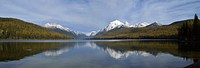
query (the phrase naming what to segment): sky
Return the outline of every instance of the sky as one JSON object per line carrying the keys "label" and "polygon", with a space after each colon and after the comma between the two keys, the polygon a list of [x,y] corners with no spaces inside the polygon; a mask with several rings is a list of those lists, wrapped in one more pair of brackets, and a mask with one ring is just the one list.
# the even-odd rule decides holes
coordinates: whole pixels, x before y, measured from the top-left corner
{"label": "sky", "polygon": [[131,24],[141,23],[143,22],[152,23],[156,21],[157,21],[163,24],[169,24],[175,21],[178,21],[187,19],[191,19],[193,18],[195,13],[200,16],[200,0],[0,0],[0,17],[9,17],[21,19],[25,21],[31,22],[42,26],[46,23],[56,23],[76,31],[86,32],[95,31],[103,28],[108,25],[111,21],[118,20],[122,21],[123,22],[127,21]]}

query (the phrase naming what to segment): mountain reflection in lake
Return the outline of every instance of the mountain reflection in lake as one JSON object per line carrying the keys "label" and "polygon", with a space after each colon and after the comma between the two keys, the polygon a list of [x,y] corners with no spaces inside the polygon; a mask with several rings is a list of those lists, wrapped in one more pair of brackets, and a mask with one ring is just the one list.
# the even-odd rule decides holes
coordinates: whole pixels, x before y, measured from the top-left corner
{"label": "mountain reflection in lake", "polygon": [[0,45],[0,68],[134,68],[132,67],[139,68],[180,68],[185,67],[194,63],[198,63],[199,61],[200,55],[200,51],[198,50],[187,50],[176,42],[170,41],[93,41],[87,40],[89,41],[75,42],[1,42]]}

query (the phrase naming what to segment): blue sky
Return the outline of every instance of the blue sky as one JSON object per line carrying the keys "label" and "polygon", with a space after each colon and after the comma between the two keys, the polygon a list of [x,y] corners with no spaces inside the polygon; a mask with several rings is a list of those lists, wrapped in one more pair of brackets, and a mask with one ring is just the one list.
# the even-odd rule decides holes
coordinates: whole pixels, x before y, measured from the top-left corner
{"label": "blue sky", "polygon": [[200,0],[0,0],[0,17],[12,17],[16,18],[35,23],[35,24],[42,25],[49,22],[56,23],[60,24],[73,30],[87,32],[98,30],[105,27],[108,23],[112,21],[117,19],[121,21],[127,21],[132,24],[138,23],[145,22],[151,23],[157,21],[163,24],[168,24],[173,22],[176,21],[188,19],[194,18],[193,17],[195,13],[200,16]]}

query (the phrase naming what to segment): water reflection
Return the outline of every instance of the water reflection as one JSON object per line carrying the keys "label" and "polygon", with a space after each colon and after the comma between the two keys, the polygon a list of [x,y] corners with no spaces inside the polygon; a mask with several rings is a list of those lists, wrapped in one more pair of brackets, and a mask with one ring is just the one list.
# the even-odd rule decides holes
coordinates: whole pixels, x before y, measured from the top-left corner
{"label": "water reflection", "polygon": [[[161,53],[167,53],[176,56],[182,57],[188,59],[200,59],[200,51],[193,50],[190,48],[188,48],[192,45],[187,46],[189,45],[180,44],[176,42],[158,42],[140,41],[136,41],[132,42],[128,41],[123,41],[121,42],[91,42],[79,43],[61,44],[65,46],[62,46],[56,47],[48,50],[44,52],[43,53],[47,56],[58,56],[76,47],[77,49],[80,46],[85,46],[96,49],[100,49],[106,53],[107,53],[112,57],[116,59],[125,58],[132,54],[143,56],[153,55],[156,56],[160,54]],[[197,46],[194,48],[198,48]],[[80,44],[82,45],[79,45]]]}
{"label": "water reflection", "polygon": [[115,49],[107,48],[106,48],[105,52],[106,52],[113,58],[118,59],[122,58],[126,58],[131,55],[134,54],[134,55],[145,56],[149,56],[150,54],[144,51],[127,51],[123,52],[114,50]]}
{"label": "water reflection", "polygon": [[[33,59],[41,59],[36,61],[41,63],[42,64],[46,63],[47,65],[51,65],[50,63],[57,65],[59,61],[59,66],[68,67],[68,66],[75,67],[73,65],[80,65],[80,68],[83,64],[87,66],[83,68],[92,67],[90,66],[98,68],[109,66],[105,64],[111,64],[111,63],[115,65],[122,65],[118,68],[125,67],[129,68],[134,67],[144,66],[146,65],[142,64],[147,62],[152,66],[149,67],[157,67],[155,63],[155,65],[151,63],[157,61],[158,63],[162,63],[164,64],[160,64],[162,68],[162,65],[167,68],[168,67],[177,67],[177,66],[172,64],[178,62],[184,62],[182,63],[177,63],[181,66],[178,66],[179,67],[184,67],[190,65],[194,65],[189,61],[193,61],[195,65],[195,63],[199,63],[200,55],[200,51],[197,49],[189,48],[187,48],[192,46],[190,45],[186,44],[178,43],[174,41],[120,41],[100,42],[88,41],[84,42],[59,42],[55,43],[51,42],[20,42],[1,42],[0,45],[0,62],[1,62],[10,61],[19,61],[16,63],[22,62],[25,64],[26,61],[19,59],[24,59],[32,61],[34,60],[31,60]],[[172,59],[176,62],[172,62],[172,61],[169,63],[165,61]],[[34,64],[35,62],[32,62],[33,64],[28,64],[24,66],[28,67],[31,65],[33,66]],[[142,63],[138,62],[142,59],[147,59]],[[128,64],[124,64],[124,62],[115,62],[117,61],[121,61],[124,60]],[[160,59],[160,57],[165,57],[165,59]],[[65,65],[70,61],[70,65]],[[197,48],[199,48],[197,46],[193,46],[192,47]],[[28,57],[33,58],[29,59],[24,57]],[[153,58],[157,60],[149,60]],[[134,65],[132,64],[136,63],[139,65]],[[48,63],[43,60],[48,60]],[[3,64],[0,63],[0,68]],[[49,57],[54,57],[54,59],[53,59]],[[133,60],[136,62],[131,61],[129,60]],[[141,59],[136,59],[136,58],[140,58]],[[86,63],[90,63],[91,64],[86,64]],[[93,65],[97,65],[97,66],[93,66]],[[98,66],[99,63],[100,66]],[[42,68],[43,64],[41,67]],[[43,66],[46,67],[48,66]]]}
{"label": "water reflection", "polygon": [[21,43],[16,42],[8,43],[10,42],[6,42],[4,43],[0,43],[0,61],[6,61],[19,60],[25,58],[25,57],[34,55],[40,53],[49,49],[54,48],[61,45],[63,43],[27,43],[19,42]]}
{"label": "water reflection", "polygon": [[59,46],[48,50],[43,52],[45,56],[58,56],[64,53],[65,52],[67,52],[75,46],[74,43],[64,43],[63,46]]}
{"label": "water reflection", "polygon": [[[104,50],[107,50],[109,47],[109,51],[111,48],[113,52],[114,50],[114,53],[131,53],[131,51],[136,51],[136,52],[138,51],[143,53],[146,54],[148,53],[155,56],[159,55],[159,53],[165,53],[172,54],[172,55],[181,57],[191,59],[200,59],[200,51],[197,51],[190,48],[190,50],[185,50],[184,46],[185,47],[186,46],[190,47],[190,45],[180,45],[176,42],[157,42],[143,41],[139,41],[135,42],[137,41],[131,42],[126,41],[124,42],[97,42],[96,44],[100,47],[104,48]],[[198,46],[197,46],[194,48],[198,48]]]}

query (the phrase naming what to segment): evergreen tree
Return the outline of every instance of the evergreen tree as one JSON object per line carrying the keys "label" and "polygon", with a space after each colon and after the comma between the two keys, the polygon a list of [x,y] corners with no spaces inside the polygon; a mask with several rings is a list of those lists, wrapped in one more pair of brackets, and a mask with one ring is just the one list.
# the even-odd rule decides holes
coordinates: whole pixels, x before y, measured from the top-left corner
{"label": "evergreen tree", "polygon": [[197,15],[195,13],[194,20],[192,21],[190,21],[183,24],[179,30],[178,28],[179,33],[178,31],[179,34],[178,35],[180,40],[189,41],[200,41],[200,22]]}
{"label": "evergreen tree", "polygon": [[[193,30],[195,31],[198,31],[198,16],[195,14],[193,26]],[[197,40],[194,38],[198,35],[197,34],[196,32],[194,33],[192,38],[195,40]]]}

